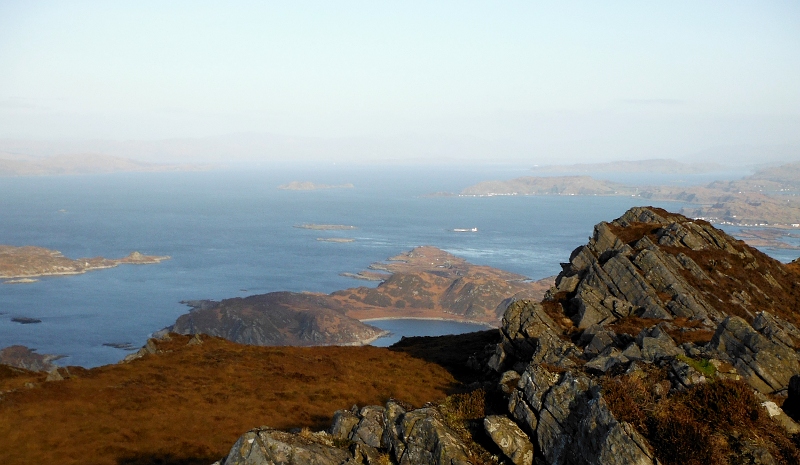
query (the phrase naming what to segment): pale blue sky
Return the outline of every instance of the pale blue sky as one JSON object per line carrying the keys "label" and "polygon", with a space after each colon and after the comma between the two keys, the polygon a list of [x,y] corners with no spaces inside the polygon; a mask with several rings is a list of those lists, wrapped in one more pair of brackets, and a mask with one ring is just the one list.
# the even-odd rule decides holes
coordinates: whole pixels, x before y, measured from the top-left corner
{"label": "pale blue sky", "polygon": [[587,160],[681,156],[719,146],[800,144],[800,1],[545,2],[426,1],[106,2],[0,1],[0,138],[151,139],[212,136],[244,132],[323,137],[455,141],[477,140],[497,148],[499,158],[534,160],[538,157]]}

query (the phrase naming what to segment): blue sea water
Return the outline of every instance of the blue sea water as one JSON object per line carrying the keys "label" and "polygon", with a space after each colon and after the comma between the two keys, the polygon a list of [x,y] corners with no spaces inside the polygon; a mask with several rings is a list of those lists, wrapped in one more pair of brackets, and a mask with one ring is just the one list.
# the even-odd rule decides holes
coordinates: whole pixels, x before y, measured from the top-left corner
{"label": "blue sea water", "polygon": [[[343,272],[358,272],[371,264],[420,245],[434,245],[477,264],[489,265],[537,279],[557,274],[573,249],[586,242],[594,224],[618,217],[639,200],[621,197],[435,197],[424,195],[436,191],[457,191],[484,179],[506,179],[527,174],[525,170],[498,166],[427,169],[404,167],[329,166],[266,167],[261,170],[99,175],[85,176],[0,178],[0,245],[35,245],[58,250],[68,257],[123,257],[135,250],[150,255],[169,255],[173,259],[154,265],[128,265],[71,276],[45,277],[32,284],[0,285],[0,347],[21,343],[44,353],[68,355],[60,363],[90,367],[119,361],[127,352],[102,345],[106,343],[128,343],[140,347],[151,333],[169,325],[189,309],[178,302],[191,299],[221,299],[281,290],[326,292],[369,284],[338,275]],[[295,180],[329,184],[354,183],[354,189],[303,191],[278,190],[276,186]],[[331,223],[357,226],[353,231],[317,231],[292,227],[304,223]],[[23,325],[10,321],[14,316],[42,319],[40,324]],[[341,243],[318,241],[317,238],[350,237],[355,242]],[[454,233],[453,228],[478,228],[478,233]],[[681,204],[661,202],[657,205],[674,210]]]}

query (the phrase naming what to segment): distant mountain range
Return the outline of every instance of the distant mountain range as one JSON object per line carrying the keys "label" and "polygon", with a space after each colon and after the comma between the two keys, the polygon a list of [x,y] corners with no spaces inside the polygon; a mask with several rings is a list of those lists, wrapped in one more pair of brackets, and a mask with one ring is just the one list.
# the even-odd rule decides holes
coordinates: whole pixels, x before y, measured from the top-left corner
{"label": "distant mountain range", "polygon": [[148,163],[120,157],[98,154],[80,154],[60,155],[41,158],[15,155],[7,153],[0,153],[0,176],[70,175],[81,174],[100,174],[122,172],[153,172],[176,171],[192,171],[208,169],[208,166],[184,164],[162,164]]}

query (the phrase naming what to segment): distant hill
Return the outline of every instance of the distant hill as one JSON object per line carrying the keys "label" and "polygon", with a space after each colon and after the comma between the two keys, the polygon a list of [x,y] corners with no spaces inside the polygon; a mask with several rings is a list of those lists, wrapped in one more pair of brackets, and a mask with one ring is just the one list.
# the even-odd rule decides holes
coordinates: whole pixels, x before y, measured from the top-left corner
{"label": "distant hill", "polygon": [[[485,181],[463,189],[460,194],[470,196],[518,195],[597,195],[638,197],[648,202],[655,200],[678,201],[692,204],[683,209],[681,213],[691,217],[704,219],[714,223],[747,226],[799,227],[800,223],[800,162],[763,169],[750,176],[735,181],[715,181],[703,186],[645,185],[627,185],[596,179],[589,176],[527,176],[504,181]],[[651,165],[657,166],[661,161],[651,159]],[[632,164],[629,169],[640,165]]]}
{"label": "distant hill", "polygon": [[44,158],[22,157],[15,157],[9,154],[0,154],[0,176],[74,175],[79,174],[100,174],[122,172],[153,172],[176,171],[192,171],[208,169],[208,166],[196,165],[183,165],[147,163],[119,157],[99,154],[80,154],[60,155]]}
{"label": "distant hill", "polygon": [[610,181],[598,180],[588,176],[569,176],[535,177],[528,176],[505,181],[485,181],[466,188],[460,194],[465,195],[489,196],[496,195],[629,195],[635,192],[635,189]]}

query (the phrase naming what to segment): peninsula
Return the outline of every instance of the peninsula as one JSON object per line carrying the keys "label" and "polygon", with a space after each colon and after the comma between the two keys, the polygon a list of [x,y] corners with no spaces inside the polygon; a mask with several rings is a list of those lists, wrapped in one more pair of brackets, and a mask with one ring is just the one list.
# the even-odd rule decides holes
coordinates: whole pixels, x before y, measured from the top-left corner
{"label": "peninsula", "polygon": [[347,275],[361,279],[382,281],[376,288],[358,287],[334,292],[330,294],[303,292],[278,292],[216,301],[204,300],[183,302],[193,308],[190,312],[179,317],[176,322],[159,333],[204,334],[221,337],[239,343],[258,345],[290,345],[299,346],[368,344],[386,333],[364,323],[368,320],[387,318],[427,318],[480,323],[497,327],[508,304],[521,299],[540,299],[553,284],[553,278],[532,282],[523,276],[486,266],[475,265],[435,247],[423,246],[371,265],[369,270]]}
{"label": "peninsula", "polygon": [[0,279],[7,279],[16,282],[32,282],[28,278],[43,276],[81,274],[89,271],[115,267],[122,264],[154,264],[170,258],[169,256],[156,256],[144,255],[138,252],[133,252],[126,257],[118,259],[111,259],[100,257],[72,259],[63,256],[61,252],[41,247],[29,246],[18,247],[6,245],[0,245]]}
{"label": "peninsula", "polygon": [[779,228],[800,228],[800,162],[761,170],[742,179],[731,181],[717,181],[701,186],[662,186],[630,185],[595,179],[589,176],[522,177],[504,181],[485,181],[461,190],[461,196],[534,195],[593,195],[634,197],[648,201],[678,201],[690,204],[680,212],[686,216],[703,219],[712,223],[748,227],[757,226]]}

